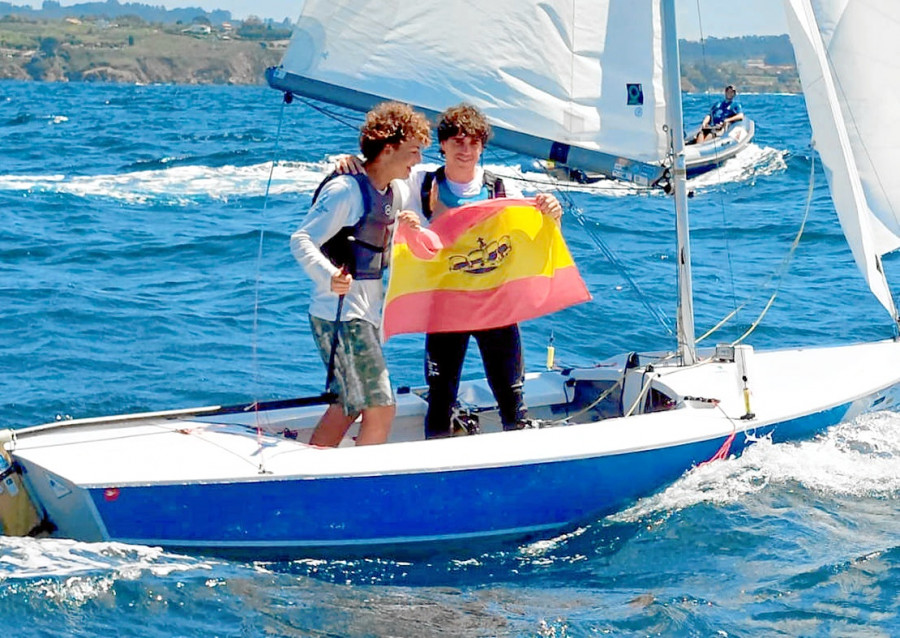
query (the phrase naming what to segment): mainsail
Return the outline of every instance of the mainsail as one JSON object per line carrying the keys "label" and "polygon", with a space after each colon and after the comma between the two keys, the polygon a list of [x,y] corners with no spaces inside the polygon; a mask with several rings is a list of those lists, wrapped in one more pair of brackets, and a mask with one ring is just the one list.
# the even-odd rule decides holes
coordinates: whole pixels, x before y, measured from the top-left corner
{"label": "mainsail", "polygon": [[400,100],[434,113],[466,100],[485,112],[495,129],[493,144],[540,158],[553,159],[568,166],[643,183],[654,183],[662,174],[669,143],[667,137],[660,4],[653,0],[493,0],[489,2],[430,0],[306,0],[295,27],[294,36],[280,67],[269,71],[269,83],[276,88],[362,110],[384,99]]}
{"label": "mainsail", "polygon": [[269,70],[267,77],[271,87],[363,111],[385,98],[403,101],[435,114],[459,102],[469,102],[486,114],[495,130],[492,144],[536,157],[554,160],[575,169],[604,174],[642,184],[655,184],[669,169],[676,208],[678,256],[677,338],[682,362],[689,364],[695,361],[691,268],[684,164],[680,72],[673,0],[495,0],[488,2],[429,0],[307,0],[303,5],[291,43],[279,67]]}
{"label": "mainsail", "polygon": [[789,26],[816,147],[823,162],[837,212],[855,260],[873,293],[897,321],[897,313],[882,267],[881,256],[900,247],[900,183],[893,171],[900,168],[900,121],[894,111],[900,97],[896,82],[900,65],[900,40],[896,36],[900,22],[900,3],[895,0],[785,0]]}

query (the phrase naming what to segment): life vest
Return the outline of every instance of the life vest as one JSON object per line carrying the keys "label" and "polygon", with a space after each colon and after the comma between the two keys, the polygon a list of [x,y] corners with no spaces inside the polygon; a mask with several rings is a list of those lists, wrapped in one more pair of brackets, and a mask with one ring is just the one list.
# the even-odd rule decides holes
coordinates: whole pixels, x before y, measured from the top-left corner
{"label": "life vest", "polygon": [[[421,200],[423,213],[426,219],[430,220],[433,214],[430,203],[430,195],[433,183],[437,180],[439,189],[439,194],[442,187],[446,188],[446,180],[445,167],[441,167],[434,171],[430,171],[426,173],[422,183],[421,192]],[[504,197],[506,196],[505,187],[501,178],[487,170],[483,170],[483,192],[486,192],[484,199],[490,199]],[[469,201],[475,201],[480,198],[475,198]]]}
{"label": "life vest", "polygon": [[[322,253],[337,267],[342,267],[356,279],[361,280],[380,279],[389,264],[391,234],[396,215],[396,210],[392,188],[389,186],[383,194],[378,192],[364,174],[346,175],[354,178],[359,187],[363,204],[363,215],[355,225],[343,227],[340,231],[321,246]],[[313,196],[313,204],[325,185],[340,174],[332,173],[323,180],[317,188]]]}

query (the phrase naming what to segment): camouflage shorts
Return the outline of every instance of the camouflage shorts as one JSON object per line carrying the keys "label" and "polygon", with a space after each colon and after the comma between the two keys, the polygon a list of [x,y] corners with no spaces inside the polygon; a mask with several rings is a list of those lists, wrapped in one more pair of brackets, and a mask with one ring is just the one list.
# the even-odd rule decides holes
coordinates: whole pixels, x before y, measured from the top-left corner
{"label": "camouflage shorts", "polygon": [[[339,333],[336,351],[334,377],[328,391],[334,392],[347,415],[359,413],[363,408],[394,405],[395,401],[377,328],[367,321],[354,319],[339,322]],[[309,315],[311,328],[323,361],[327,368],[331,353],[335,322]]]}

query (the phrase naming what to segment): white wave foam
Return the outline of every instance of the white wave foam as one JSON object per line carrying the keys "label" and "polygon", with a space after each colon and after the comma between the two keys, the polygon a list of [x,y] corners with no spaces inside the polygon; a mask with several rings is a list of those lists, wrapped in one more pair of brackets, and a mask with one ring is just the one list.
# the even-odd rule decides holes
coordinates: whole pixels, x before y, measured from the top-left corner
{"label": "white wave foam", "polygon": [[[186,205],[200,198],[227,201],[235,197],[264,196],[271,170],[272,174],[271,194],[312,193],[331,168],[330,160],[321,162],[279,162],[273,168],[269,162],[246,166],[180,166],[115,174],[87,176],[47,175],[0,175],[0,190],[61,193],[82,197],[104,197],[132,203],[162,202],[177,205]],[[518,166],[490,164],[487,169],[513,182],[527,195],[537,192],[558,189],[602,194],[606,196],[626,196],[662,192],[617,180],[603,180],[590,184],[561,181],[537,168],[528,170]],[[751,145],[719,168],[689,181],[689,188],[708,188],[727,182],[744,181],[785,168],[784,151]],[[163,163],[172,162],[168,157]]]}
{"label": "white wave foam", "polygon": [[636,184],[613,179],[604,179],[591,183],[580,183],[561,179],[544,170],[536,164],[533,170],[525,170],[520,166],[498,165],[487,165],[486,168],[506,180],[514,182],[517,186],[527,196],[540,191],[563,190],[569,192],[597,193],[606,196],[629,196],[639,194],[663,194],[660,189],[640,186]]}
{"label": "white wave foam", "polygon": [[63,539],[38,539],[23,537],[0,537],[0,582],[63,577],[90,577],[94,580],[108,578],[134,580],[146,572],[159,577],[176,572],[195,570],[211,570],[214,563],[207,561],[165,552],[159,547],[139,546],[113,542],[101,543],[88,543]]}
{"label": "white wave foam", "polygon": [[655,514],[683,509],[703,503],[728,504],[773,485],[782,485],[793,482],[803,485],[806,489],[833,495],[888,498],[900,496],[900,413],[879,412],[861,416],[853,422],[834,427],[817,439],[796,443],[773,444],[765,438],[749,447],[741,457],[707,464],[693,469],[661,493],[641,500],[630,508],[609,518],[619,522],[634,522]]}
{"label": "white wave foam", "polygon": [[[586,184],[559,179],[536,163],[533,171],[524,170],[520,167],[499,165],[487,167],[505,179],[514,180],[526,194],[542,190],[562,190],[602,194],[606,196],[629,196],[641,194],[663,195],[660,189],[640,186],[636,184],[613,179],[604,179]],[[755,144],[749,144],[743,151],[725,162],[719,167],[688,180],[688,188],[692,190],[712,188],[723,184],[749,181],[757,177],[772,174],[786,169],[785,156],[787,152],[769,147],[761,147]]]}
{"label": "white wave foam", "polygon": [[786,169],[787,165],[784,159],[787,151],[775,149],[770,147],[762,147],[751,143],[743,150],[717,168],[694,177],[688,181],[688,188],[696,190],[719,186],[726,183],[745,182],[760,176],[769,175]]}
{"label": "white wave foam", "polygon": [[61,193],[84,197],[105,197],[133,203],[160,201],[182,205],[199,198],[208,198],[225,201],[235,197],[264,196],[271,169],[272,181],[270,193],[312,192],[324,177],[328,168],[328,163],[282,162],[273,167],[268,163],[245,166],[182,166],[109,175],[83,176],[48,175],[0,175],[0,190]]}

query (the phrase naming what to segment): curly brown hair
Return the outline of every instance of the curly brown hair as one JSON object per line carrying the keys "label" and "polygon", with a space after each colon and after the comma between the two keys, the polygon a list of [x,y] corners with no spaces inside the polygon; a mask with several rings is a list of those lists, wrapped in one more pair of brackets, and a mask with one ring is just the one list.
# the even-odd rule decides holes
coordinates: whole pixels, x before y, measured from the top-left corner
{"label": "curly brown hair", "polygon": [[367,113],[365,122],[360,130],[360,148],[364,157],[368,161],[375,159],[388,144],[399,144],[405,140],[412,139],[418,140],[424,146],[430,145],[431,139],[430,127],[426,117],[422,114],[413,110],[409,105],[393,101],[380,103]]}
{"label": "curly brown hair", "polygon": [[437,129],[439,143],[461,134],[469,137],[480,139],[484,146],[492,135],[491,127],[484,115],[475,107],[466,103],[448,108],[441,114]]}

